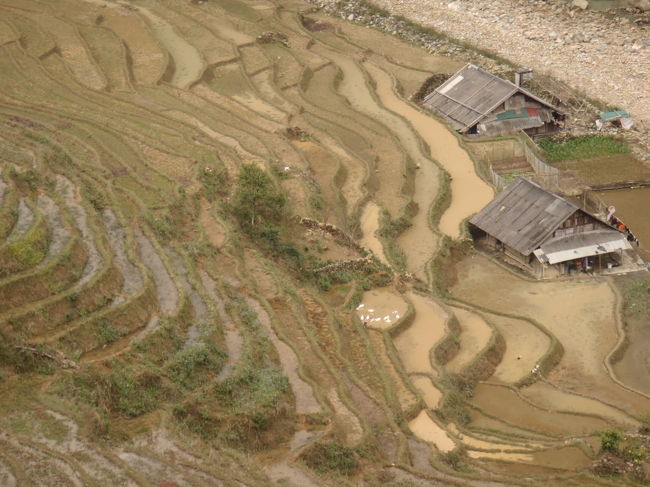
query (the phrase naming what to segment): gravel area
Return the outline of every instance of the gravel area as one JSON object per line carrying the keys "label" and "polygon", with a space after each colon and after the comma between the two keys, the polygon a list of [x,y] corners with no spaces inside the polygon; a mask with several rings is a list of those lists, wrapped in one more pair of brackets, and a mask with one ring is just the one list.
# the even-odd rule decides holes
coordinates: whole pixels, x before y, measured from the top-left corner
{"label": "gravel area", "polygon": [[538,71],[547,73],[584,92],[589,96],[630,111],[638,124],[650,131],[650,25],[639,16],[636,23],[633,18],[625,16],[607,17],[601,13],[578,9],[563,1],[499,0],[484,1],[462,0],[371,0],[374,5],[457,39],[494,52],[520,65],[529,66]]}

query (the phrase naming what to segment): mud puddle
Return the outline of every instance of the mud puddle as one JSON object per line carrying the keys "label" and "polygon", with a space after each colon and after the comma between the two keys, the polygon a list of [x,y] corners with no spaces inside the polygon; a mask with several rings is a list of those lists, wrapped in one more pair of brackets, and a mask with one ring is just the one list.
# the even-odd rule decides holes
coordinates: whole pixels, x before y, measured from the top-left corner
{"label": "mud puddle", "polygon": [[[170,24],[147,8],[138,5],[137,12],[147,19],[149,25],[156,38],[169,53],[173,67],[173,73],[169,82],[174,86],[178,88],[186,88],[191,84],[199,80],[203,72],[205,65],[203,60],[198,50],[177,33]],[[105,2],[101,0],[85,0],[88,2],[96,4],[103,7],[110,6],[110,2]],[[114,6],[120,6],[128,8],[132,8],[130,4],[115,1]]]}
{"label": "mud puddle", "polygon": [[454,423],[451,423],[448,428],[449,432],[456,437],[466,446],[473,449],[489,451],[513,451],[518,450],[523,451],[527,451],[534,449],[544,448],[544,445],[538,444],[527,444],[505,443],[489,441],[484,440],[462,433]]}
{"label": "mud puddle", "polygon": [[533,462],[533,455],[529,454],[519,453],[494,452],[478,451],[470,450],[472,451],[468,451],[468,457],[475,459],[485,459],[506,461],[517,462]]}
{"label": "mud puddle", "polygon": [[502,360],[497,366],[494,374],[490,380],[508,383],[515,383],[530,373],[535,366],[547,351],[551,342],[549,337],[528,321],[516,319],[493,314],[488,314],[488,319],[503,336],[507,345]]}
{"label": "mud puddle", "polygon": [[[364,72],[356,62],[348,56],[324,49],[317,49],[317,53],[335,62],[342,72],[343,77],[337,87],[339,93],[347,99],[352,109],[380,123],[398,138],[402,149],[408,154],[414,154],[417,160],[422,157],[419,144],[413,132],[403,120],[377,103],[365,78]],[[385,207],[394,213],[406,203],[402,194],[402,186],[405,175],[405,168],[396,160],[385,160],[384,155],[379,153],[376,169],[376,173],[380,180],[379,197]]]}
{"label": "mud puddle", "polygon": [[391,104],[391,109],[408,120],[419,135],[429,145],[431,157],[440,163],[451,176],[451,200],[449,208],[442,215],[439,226],[441,231],[453,238],[458,238],[461,234],[460,225],[463,220],[482,209],[493,197],[493,192],[489,185],[479,178],[475,171],[473,162],[468,154],[460,145],[457,137],[443,124],[436,119],[412,107],[406,103],[396,100],[394,96],[385,96],[387,89],[392,93],[390,77],[384,72],[370,64],[366,64],[367,69],[373,74],[378,86],[378,93],[385,93],[381,100]]}
{"label": "mud puddle", "polygon": [[650,187],[633,189],[605,191],[595,193],[609,206],[615,206],[617,216],[628,225],[632,232],[639,240],[641,245],[639,249],[639,253],[644,260],[650,261],[650,220],[645,212],[638,210],[650,207]]}
{"label": "mud puddle", "polygon": [[382,262],[388,265],[388,262],[384,253],[383,247],[376,235],[379,228],[380,209],[378,205],[373,202],[366,203],[366,205],[361,216],[361,228],[364,236],[360,239],[360,245],[371,250]]}
{"label": "mud puddle", "polygon": [[596,400],[560,390],[547,383],[539,382],[521,390],[521,394],[526,398],[537,405],[544,408],[597,416],[616,423],[620,425],[624,428],[637,428],[641,425],[637,420],[628,415],[624,412],[613,407],[602,403]]}
{"label": "mud puddle", "polygon": [[518,397],[516,393],[504,387],[485,384],[479,384],[475,390],[472,403],[491,416],[499,418],[507,423],[526,430],[530,430],[555,436],[586,435],[608,427],[608,423],[601,419],[573,414],[552,412],[535,407]]}
{"label": "mud puddle", "polygon": [[411,377],[412,382],[421,393],[427,408],[432,409],[437,409],[439,405],[442,394],[433,383],[430,377],[420,375],[416,375]]}
{"label": "mud puddle", "polygon": [[410,291],[407,296],[414,306],[415,316],[411,325],[394,338],[394,343],[406,371],[410,373],[419,373],[437,375],[437,371],[432,367],[430,353],[434,345],[445,335],[447,314],[440,306],[430,299]]}
{"label": "mud puddle", "polygon": [[627,385],[645,393],[650,395],[650,327],[641,316],[627,319],[626,333],[629,340],[629,345],[622,359],[614,364],[613,368],[618,378]]}
{"label": "mud puddle", "polygon": [[402,297],[390,288],[378,288],[364,293],[361,302],[357,308],[356,312],[360,320],[372,327],[384,329],[390,327],[404,316],[409,306]]}
{"label": "mud puddle", "polygon": [[453,307],[453,311],[459,321],[462,332],[460,336],[460,348],[458,353],[445,365],[445,369],[455,373],[459,372],[473,360],[477,355],[488,343],[492,334],[492,329],[481,316],[473,312],[460,308]]}
{"label": "mud puddle", "polygon": [[618,339],[616,320],[616,296],[606,281],[599,279],[568,280],[545,282],[529,281],[518,277],[482,256],[465,258],[458,267],[458,284],[453,287],[452,294],[493,310],[533,318],[557,337],[564,349],[564,354],[560,362],[551,372],[548,378],[552,383],[560,385],[564,390],[590,396],[636,415],[648,410],[650,403],[649,399],[624,388],[613,380],[604,364],[605,359]]}
{"label": "mud puddle", "polygon": [[434,444],[437,449],[443,452],[448,452],[454,449],[456,445],[452,439],[447,434],[444,429],[432,420],[425,410],[422,410],[415,419],[411,420],[408,424],[410,430],[419,438],[427,442]]}

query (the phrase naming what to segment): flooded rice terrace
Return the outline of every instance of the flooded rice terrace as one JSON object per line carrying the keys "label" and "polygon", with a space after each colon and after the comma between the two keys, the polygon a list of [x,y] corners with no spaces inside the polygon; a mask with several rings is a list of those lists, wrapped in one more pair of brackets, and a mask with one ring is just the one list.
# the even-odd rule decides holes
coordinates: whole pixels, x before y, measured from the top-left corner
{"label": "flooded rice terrace", "polygon": [[[606,485],[588,469],[600,451],[597,432],[610,428],[633,432],[646,423],[650,397],[633,368],[646,357],[647,332],[633,326],[630,353],[611,371],[607,359],[621,335],[620,297],[612,281],[595,277],[537,282],[471,250],[458,255],[459,262],[445,262],[452,276],[444,295],[433,292],[439,282],[437,253],[466,238],[465,221],[494,197],[493,187],[479,176],[460,136],[409,98],[430,75],[450,75],[469,59],[429,53],[378,31],[326,14],[301,0],[138,1],[66,0],[0,0],[0,121],[5,132],[0,139],[0,330],[26,351],[56,350],[47,360],[74,365],[28,388],[43,395],[16,402],[13,394],[31,379],[0,363],[0,484],[17,485],[29,478],[42,485],[137,485],[321,486],[376,484],[390,474],[385,465],[413,476],[416,485],[529,486]],[[242,167],[252,162],[287,199],[288,227],[251,238],[248,218],[233,210]],[[646,258],[650,247],[650,188],[600,193],[641,240]],[[48,422],[42,411],[50,393],[56,408],[88,408],[64,423],[116,439],[100,446]],[[95,408],[90,398],[95,382],[116,395],[147,387],[147,397],[113,397]],[[89,371],[77,385],[67,388],[66,378]],[[90,388],[82,401],[70,391],[78,386]],[[22,262],[11,250],[34,250]]]}

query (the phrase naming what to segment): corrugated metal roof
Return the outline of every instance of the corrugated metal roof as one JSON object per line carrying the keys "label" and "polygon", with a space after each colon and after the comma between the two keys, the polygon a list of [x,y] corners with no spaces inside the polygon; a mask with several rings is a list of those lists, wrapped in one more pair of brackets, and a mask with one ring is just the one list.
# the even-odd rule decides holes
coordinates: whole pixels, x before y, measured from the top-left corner
{"label": "corrugated metal roof", "polygon": [[[535,253],[541,261],[548,261],[551,265],[560,262],[622,250],[632,249],[625,236],[614,230],[605,229],[597,231],[578,233],[545,242]],[[537,255],[539,251],[541,255]]]}
{"label": "corrugated metal roof", "polygon": [[546,238],[573,213],[579,210],[577,206],[561,197],[545,190],[538,185],[525,178],[519,178],[508,186],[500,193],[482,210],[470,219],[470,223],[501,241],[524,255],[528,255],[543,243]]}
{"label": "corrugated metal roof", "polygon": [[459,71],[424,99],[423,105],[447,118],[455,129],[464,132],[473,126],[515,93],[520,92],[544,105],[557,110],[556,108],[527,91],[506,80],[500,78],[472,64],[468,64]]}

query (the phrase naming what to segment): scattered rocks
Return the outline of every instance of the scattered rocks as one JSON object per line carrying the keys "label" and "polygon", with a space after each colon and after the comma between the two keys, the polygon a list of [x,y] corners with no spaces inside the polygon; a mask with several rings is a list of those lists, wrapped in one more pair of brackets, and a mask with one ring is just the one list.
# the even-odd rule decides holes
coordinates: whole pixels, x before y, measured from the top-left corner
{"label": "scattered rocks", "polygon": [[310,138],[310,134],[303,129],[297,126],[286,127],[286,135],[291,139],[298,139],[296,140],[304,141]]}
{"label": "scattered rocks", "polygon": [[305,217],[300,219],[300,224],[312,230],[319,230],[329,234],[339,241],[339,242],[348,247],[356,250],[363,254],[371,254],[371,251],[361,246],[349,235],[335,225],[327,223],[322,223],[310,218]]}
{"label": "scattered rocks", "polygon": [[285,34],[278,32],[267,31],[257,36],[256,41],[261,44],[267,44],[277,42],[285,46],[285,47],[289,47],[288,38]]}
{"label": "scattered rocks", "polygon": [[[650,91],[645,88],[650,85],[650,14],[631,9],[603,13],[581,8],[582,0],[558,0],[532,2],[528,0],[493,0],[489,2],[473,2],[462,0],[373,0],[373,4],[388,11],[382,11],[358,0],[309,0],[325,12],[344,19],[352,17],[354,21],[397,36],[422,47],[430,52],[476,63],[497,74],[513,68],[463,46],[465,42],[483,50],[506,57],[513,63],[532,67],[537,75],[543,74],[558,80],[593,99],[598,99],[608,104],[602,109],[621,108],[630,111],[635,120],[635,128],[621,134],[642,147],[634,151],[644,160],[650,152]],[[594,112],[602,110],[589,103],[594,108],[578,125],[593,132]],[[433,29],[429,33],[418,28],[414,24]],[[461,39],[463,45],[450,39]]]}
{"label": "scattered rocks", "polygon": [[573,0],[572,3],[572,5],[583,10],[585,10],[589,7],[589,3],[588,0]]}

